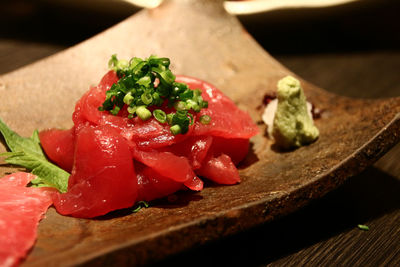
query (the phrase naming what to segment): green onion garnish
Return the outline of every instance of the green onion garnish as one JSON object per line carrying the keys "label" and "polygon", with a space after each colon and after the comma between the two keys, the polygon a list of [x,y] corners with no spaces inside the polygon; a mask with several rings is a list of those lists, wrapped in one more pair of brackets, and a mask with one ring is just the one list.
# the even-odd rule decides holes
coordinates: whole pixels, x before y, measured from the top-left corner
{"label": "green onion garnish", "polygon": [[129,105],[133,102],[134,98],[131,93],[132,92],[129,92],[124,96],[123,101],[125,104]]}
{"label": "green onion garnish", "polygon": [[173,124],[172,123],[172,119],[174,115],[174,113],[170,113],[166,115],[166,120],[169,125]]}
{"label": "green onion garnish", "polygon": [[205,124],[203,125],[208,125],[211,121],[211,117],[207,115],[202,115],[199,119],[200,123]]}
{"label": "green onion garnish", "polygon": [[145,105],[148,105],[152,103],[153,99],[151,94],[149,93],[145,93],[141,95],[141,99]]}
{"label": "green onion garnish", "polygon": [[180,111],[186,110],[187,108],[184,102],[180,101],[178,101],[174,103],[174,106],[175,110]]}
{"label": "green onion garnish", "polygon": [[138,108],[137,106],[136,113],[140,119],[145,120],[149,120],[147,119],[151,118],[152,114],[145,106],[139,106]]}
{"label": "green onion garnish", "polygon": [[361,230],[368,231],[369,229],[370,228],[366,225],[358,224],[358,228]]}
{"label": "green onion garnish", "polygon": [[140,201],[138,202],[137,202],[132,211],[133,213],[137,213],[139,211],[143,208],[147,208],[149,207],[149,203],[145,201]]}
{"label": "green onion garnish", "polygon": [[156,119],[161,123],[165,123],[167,120],[167,116],[165,112],[159,109],[157,109],[153,111],[153,115],[155,118]]}
{"label": "green onion garnish", "polygon": [[[202,108],[208,108],[208,102],[203,100],[201,96],[201,90],[192,90],[184,83],[175,82],[175,75],[169,70],[170,60],[167,58],[160,58],[155,56],[151,56],[147,59],[133,58],[129,61],[125,60],[118,60],[117,55],[113,55],[109,61],[109,67],[115,71],[120,79],[106,93],[106,98],[99,110],[102,111],[107,111],[116,116],[122,108],[126,105],[129,114],[128,118],[132,118],[136,116],[143,120],[148,120],[153,116],[161,123],[168,123],[171,127],[171,131],[174,135],[179,133],[184,134],[188,131],[188,127],[194,123],[193,114],[190,112],[200,112]],[[165,114],[161,109],[155,109],[151,114],[152,107],[157,107],[162,106],[165,102],[169,108],[174,108],[176,113]]]}
{"label": "green onion garnish", "polygon": [[172,134],[175,135],[176,135],[182,132],[181,129],[181,127],[177,124],[176,124],[170,127],[170,129]]}

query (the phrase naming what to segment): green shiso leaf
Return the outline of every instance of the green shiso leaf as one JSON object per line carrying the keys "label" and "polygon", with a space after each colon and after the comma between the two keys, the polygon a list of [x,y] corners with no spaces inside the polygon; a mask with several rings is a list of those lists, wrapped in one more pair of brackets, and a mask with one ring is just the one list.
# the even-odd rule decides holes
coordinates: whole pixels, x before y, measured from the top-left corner
{"label": "green shiso leaf", "polygon": [[57,188],[60,192],[66,192],[68,183],[69,174],[55,165],[51,163],[45,158],[39,158],[33,154],[29,154],[22,152],[8,152],[0,154],[0,156],[6,156],[5,161],[10,164],[17,165],[25,168],[31,170],[34,175],[38,176],[39,179],[35,179],[33,183],[38,186],[46,186],[53,187]]}
{"label": "green shiso leaf", "polygon": [[22,137],[12,130],[0,119],[0,131],[4,138],[7,145],[11,152],[2,153],[0,156],[6,157],[5,161],[10,164],[21,166],[32,171],[38,178],[32,181],[32,186],[42,186],[53,187],[57,189],[61,192],[67,192],[68,181],[70,174],[57,166],[48,161],[40,145],[40,142],[37,129],[34,132],[31,138],[26,138]]}
{"label": "green shiso leaf", "polygon": [[24,151],[27,153],[32,154],[39,158],[46,158],[41,148],[37,129],[34,131],[31,138],[23,138],[13,131],[0,119],[0,131],[2,134],[8,147],[12,151]]}

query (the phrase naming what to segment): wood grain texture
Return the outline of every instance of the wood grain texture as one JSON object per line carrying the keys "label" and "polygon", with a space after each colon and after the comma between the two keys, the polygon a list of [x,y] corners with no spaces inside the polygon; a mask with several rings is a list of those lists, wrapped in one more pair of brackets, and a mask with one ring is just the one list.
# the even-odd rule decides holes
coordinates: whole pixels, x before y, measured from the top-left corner
{"label": "wood grain texture", "polygon": [[[343,244],[343,242],[338,239],[334,239],[337,240],[334,242],[329,244],[331,247],[331,249],[324,249],[324,250],[318,248],[318,249],[313,248],[304,253],[309,255],[309,257],[314,261],[309,261],[314,263],[315,264],[320,262],[324,262],[324,260],[320,258],[318,259],[313,259],[316,257],[318,258],[318,252],[316,255],[315,251],[321,252],[321,251],[327,255],[331,253],[332,251],[336,252],[336,255],[340,255],[340,253],[344,254],[346,255],[341,258],[347,258],[344,262],[349,262],[349,261],[348,257],[354,255],[354,251],[352,255],[349,251],[349,253],[345,253],[340,249],[336,250],[332,250],[332,248],[335,244],[336,241],[338,244]],[[70,236],[70,241],[68,241],[73,243],[71,243],[65,242],[64,246],[68,247],[70,245],[68,244],[73,244],[79,242],[80,238],[84,238],[86,237],[84,232],[77,232],[75,227],[77,223],[71,220],[69,223],[66,223],[66,226],[71,227]],[[333,257],[327,257],[326,255],[326,262],[330,263],[335,262]],[[85,223],[80,226],[82,229],[86,229],[86,227],[90,227],[90,223]],[[296,263],[296,260],[293,260],[289,258],[282,258],[287,260],[287,263]],[[346,240],[350,240],[350,241],[345,244],[347,245],[351,245],[351,239],[352,238],[345,238]],[[299,259],[299,257],[303,257],[304,255],[302,254],[298,255],[296,254],[295,258]],[[372,243],[367,243],[370,245],[376,245],[376,242],[370,242]],[[58,244],[52,244],[51,241],[48,245],[48,247]],[[52,217],[57,215],[51,213],[48,216]],[[359,231],[355,231],[356,235],[354,236],[358,237]],[[142,255],[143,258],[149,257],[149,255]],[[285,262],[284,261],[280,262],[279,261],[276,263],[280,264],[278,263],[284,264]],[[381,238],[380,241],[390,240],[391,239],[384,239],[384,237],[383,240]],[[229,233],[229,228],[228,228],[224,230]],[[364,252],[364,250],[360,250],[357,252]],[[230,214],[234,217],[237,216],[234,214]],[[58,237],[56,236],[51,236],[51,238]],[[137,256],[136,254],[132,254],[132,256]],[[155,256],[157,257],[157,255],[151,255],[150,253],[150,256]],[[66,227],[63,225],[59,227]],[[356,253],[355,255],[359,255],[359,253]],[[58,238],[55,238],[55,243],[57,239]],[[245,226],[242,228],[246,228]],[[387,234],[384,236],[388,236]],[[397,254],[393,254],[391,255],[395,255]],[[160,242],[160,240],[157,241]],[[384,242],[381,243],[384,244]],[[340,261],[340,256],[339,259]],[[396,258],[395,256],[394,259]]]}

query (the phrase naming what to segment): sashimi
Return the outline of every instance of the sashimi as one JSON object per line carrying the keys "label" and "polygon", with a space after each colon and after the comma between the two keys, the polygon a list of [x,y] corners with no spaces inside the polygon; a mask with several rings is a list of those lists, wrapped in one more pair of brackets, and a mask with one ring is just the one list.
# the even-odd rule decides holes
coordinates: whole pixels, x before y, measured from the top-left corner
{"label": "sashimi", "polygon": [[63,194],[58,194],[54,196],[54,204],[58,212],[64,215],[71,215],[77,217],[84,217],[88,218],[103,215],[113,210],[125,208],[132,206],[136,200],[137,196],[137,180],[130,151],[127,142],[113,129],[109,126],[98,126],[94,127],[88,126],[79,131],[76,135],[74,165],[68,184],[68,192]]}
{"label": "sashimi", "polygon": [[202,165],[202,167],[195,171],[197,174],[215,182],[219,184],[224,184],[228,185],[235,184],[240,182],[240,177],[238,171],[232,161],[230,157],[225,154],[222,154],[216,157],[212,155],[210,155],[207,157]]}
{"label": "sashimi", "polygon": [[239,138],[234,138],[230,139],[219,137],[213,137],[213,141],[212,144],[209,149],[214,156],[218,156],[222,154],[225,154],[231,158],[232,162],[236,165],[240,163],[246,156],[248,152],[249,146],[249,139]]}
{"label": "sashimi", "polygon": [[55,189],[26,187],[26,186],[35,176],[29,173],[19,172],[0,178],[0,266],[16,266],[25,256],[33,245],[37,236],[37,226],[49,207],[52,203],[51,195],[55,193]]}
{"label": "sashimi", "polygon": [[137,169],[138,191],[138,201],[149,201],[167,196],[183,188],[183,184],[163,176],[158,173],[151,168],[136,162],[135,167]]}
{"label": "sashimi", "polygon": [[43,149],[45,150],[49,159],[65,170],[69,172],[72,170],[74,153],[74,147],[75,129],[74,127],[68,130],[50,129],[49,130],[41,131],[39,135]]}
{"label": "sashimi", "polygon": [[[258,128],[251,119],[248,113],[239,109],[234,102],[212,85],[197,79],[184,76],[174,76],[169,69],[169,59],[152,56],[145,60],[134,58],[130,61],[118,61],[114,55],[110,61],[112,69],[103,78],[98,85],[91,88],[77,101],[73,115],[74,127],[69,131],[49,130],[39,135],[47,156],[66,170],[72,169],[67,193],[56,195],[54,202],[59,213],[79,217],[92,217],[101,215],[115,209],[126,208],[141,200],[151,200],[168,195],[185,187],[198,192],[203,189],[203,178],[222,184],[235,184],[241,181],[236,166],[247,154],[250,138],[258,133]],[[71,157],[74,161],[71,167]]]}
{"label": "sashimi", "polygon": [[185,76],[177,76],[175,81],[187,83],[190,88],[203,90],[202,96],[204,100],[208,101],[208,109],[203,109],[199,112],[198,117],[205,115],[207,115],[212,118],[211,123],[207,125],[202,124],[198,121],[195,122],[195,127],[193,135],[208,135],[219,136],[227,138],[244,138],[248,139],[258,133],[258,128],[251,119],[247,112],[240,110],[233,101],[212,85],[206,82],[193,78]]}
{"label": "sashimi", "polygon": [[187,157],[190,164],[194,170],[200,168],[203,161],[206,156],[209,149],[210,148],[214,138],[210,136],[192,136],[183,141],[167,147],[160,149],[163,151],[169,151],[177,155]]}
{"label": "sashimi", "polygon": [[133,158],[151,168],[162,175],[178,182],[185,182],[193,178],[195,174],[192,169],[187,158],[182,156],[177,156],[170,152],[163,152],[155,150],[147,151],[142,151],[138,149],[133,149],[132,152]]}

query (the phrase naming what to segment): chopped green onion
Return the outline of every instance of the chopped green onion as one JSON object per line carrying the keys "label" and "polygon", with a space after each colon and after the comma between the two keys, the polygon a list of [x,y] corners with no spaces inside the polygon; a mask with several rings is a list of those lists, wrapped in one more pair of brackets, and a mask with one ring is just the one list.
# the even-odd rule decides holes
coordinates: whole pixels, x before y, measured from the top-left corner
{"label": "chopped green onion", "polygon": [[130,114],[134,114],[136,112],[137,106],[129,106],[127,109],[127,110]]}
{"label": "chopped green onion", "polygon": [[201,115],[199,119],[200,123],[203,123],[201,124],[206,125],[210,124],[211,120],[211,117],[207,115],[202,115],[202,117]]}
{"label": "chopped green onion", "polygon": [[116,115],[119,113],[120,109],[121,108],[117,106],[115,107],[114,108],[114,109],[110,111],[111,114]]}
{"label": "chopped green onion", "polygon": [[153,111],[153,115],[157,121],[159,121],[161,123],[165,123],[167,120],[167,116],[165,112],[159,109],[157,109]]}
{"label": "chopped green onion", "polygon": [[134,99],[134,98],[131,93],[132,92],[129,92],[124,96],[123,101],[125,104],[130,105]]}
{"label": "chopped green onion", "polygon": [[197,96],[201,96],[202,92],[200,89],[195,89],[194,91],[193,89],[194,96],[199,97]]}
{"label": "chopped green onion", "polygon": [[129,61],[130,67],[130,69],[132,69],[138,64],[143,61],[142,59],[135,57],[134,57]]}
{"label": "chopped green onion", "polygon": [[170,126],[172,123],[172,121],[174,114],[172,113],[168,114],[167,113],[166,120],[167,118],[167,122]]}
{"label": "chopped green onion", "polygon": [[153,100],[153,99],[150,93],[145,93],[141,95],[141,99],[145,105],[149,105]]}
{"label": "chopped green onion", "polygon": [[175,77],[169,69],[164,70],[154,69],[153,69],[156,73],[161,83],[166,84],[172,84],[175,80],[176,77]]}
{"label": "chopped green onion", "polygon": [[149,203],[145,201],[140,201],[136,203],[135,207],[132,211],[133,213],[137,213],[139,211],[143,208],[147,208],[149,207]]}
{"label": "chopped green onion", "polygon": [[143,120],[147,120],[151,118],[152,114],[145,106],[139,106],[138,108],[137,106],[136,113],[139,117],[139,118]]}
{"label": "chopped green onion", "polygon": [[141,78],[136,82],[140,85],[142,85],[146,87],[149,86],[151,82],[151,78],[149,76],[145,76]]}
{"label": "chopped green onion", "polygon": [[177,134],[181,133],[181,127],[178,125],[176,124],[172,126],[171,125],[170,130],[173,135],[177,135]]}
{"label": "chopped green onion", "polygon": [[[148,120],[152,115],[161,123],[168,123],[173,130],[170,130],[175,134],[188,132],[189,128],[194,122],[193,114],[188,111],[200,112],[202,108],[208,107],[208,102],[201,97],[202,91],[198,89],[192,91],[187,84],[175,82],[175,75],[169,70],[170,62],[169,58],[160,58],[153,55],[146,59],[142,59],[135,57],[129,61],[123,60],[119,60],[116,55],[112,55],[109,61],[109,68],[113,69],[117,74],[119,78],[118,82],[112,85],[110,89],[106,92],[106,98],[101,107],[97,108],[101,111],[108,111],[114,115],[118,115],[119,111],[126,105],[129,113],[128,118],[132,118],[136,116],[143,120]],[[169,108],[174,108],[176,113],[172,112],[168,114],[158,108],[151,113],[155,106],[160,107],[164,105]]]}
{"label": "chopped green onion", "polygon": [[369,229],[370,228],[366,225],[358,224],[358,228],[361,230],[368,231]]}
{"label": "chopped green onion", "polygon": [[184,102],[180,101],[176,102],[175,102],[174,106],[175,110],[179,111],[183,111],[187,109],[187,108]]}
{"label": "chopped green onion", "polygon": [[194,123],[194,118],[192,114],[190,113],[188,113],[188,114],[190,118],[190,125],[193,125]]}
{"label": "chopped green onion", "polygon": [[108,62],[108,67],[111,68],[117,65],[118,61],[116,54],[113,54]]}
{"label": "chopped green onion", "polygon": [[179,93],[179,98],[184,101],[189,99],[193,99],[193,95],[194,96],[192,89],[191,91],[188,87],[181,93]]}
{"label": "chopped green onion", "polygon": [[[185,134],[189,129],[190,119],[188,116],[188,114],[192,115],[187,111],[182,111],[178,110],[172,117],[171,125],[179,125],[180,129],[180,133]],[[193,122],[193,119],[192,120]]]}
{"label": "chopped green onion", "polygon": [[161,106],[164,100],[163,100],[157,92],[154,92],[152,96],[153,98],[153,104],[157,106]]}
{"label": "chopped green onion", "polygon": [[193,101],[192,99],[188,99],[186,102],[187,105],[189,109],[191,109],[195,111],[195,112],[199,112],[200,110],[200,108],[197,102]]}

